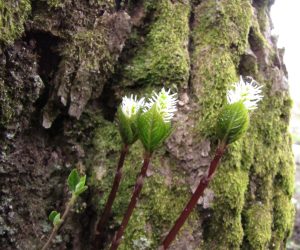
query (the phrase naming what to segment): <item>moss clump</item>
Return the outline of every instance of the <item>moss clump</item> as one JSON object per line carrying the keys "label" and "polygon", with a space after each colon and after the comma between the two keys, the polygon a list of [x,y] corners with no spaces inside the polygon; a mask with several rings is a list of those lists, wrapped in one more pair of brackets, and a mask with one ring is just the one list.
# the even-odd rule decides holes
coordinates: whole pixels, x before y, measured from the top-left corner
{"label": "moss clump", "polygon": [[[244,204],[244,196],[247,189],[248,181],[248,172],[242,169],[241,168],[240,158],[241,154],[237,147],[233,149],[230,158],[232,160],[226,162],[221,165],[216,176],[213,180],[211,186],[214,192],[215,196],[213,207],[213,215],[210,223],[211,225],[210,231],[211,235],[214,235],[212,242],[209,236],[206,242],[207,246],[213,246],[217,241],[221,250],[224,245],[229,249],[239,249],[243,239],[243,228],[241,218],[241,214]],[[233,155],[239,156],[235,158]],[[222,228],[221,233],[220,228]]]}
{"label": "moss clump", "polygon": [[[219,49],[212,51],[202,51],[197,55],[201,57],[201,61],[195,62],[197,66],[200,64],[195,77],[194,88],[196,95],[202,97],[198,99],[202,109],[199,124],[199,130],[204,132],[206,137],[212,136],[211,132],[215,130],[214,127],[216,123],[218,112],[221,108],[225,98],[226,92],[226,86],[233,82],[237,79],[235,75],[235,66],[229,53],[227,53]],[[201,86],[196,83],[201,83],[206,84]],[[212,103],[211,98],[215,98]]]}
{"label": "moss clump", "polygon": [[146,8],[155,10],[154,21],[150,28],[149,32],[145,38],[145,42],[137,52],[135,56],[131,60],[125,67],[123,73],[124,77],[123,82],[124,85],[143,84],[160,85],[163,83],[168,86],[174,85],[178,87],[187,83],[189,76],[189,63],[188,47],[189,23],[190,5],[179,1],[173,3],[168,0],[165,0],[150,4],[148,2]]}
{"label": "moss clump", "polygon": [[0,38],[0,42],[7,44],[12,43],[16,39],[21,36],[24,31],[24,23],[31,11],[30,0],[0,0],[0,31],[1,35]]}
{"label": "moss clump", "polygon": [[246,238],[249,243],[252,249],[262,250],[267,249],[271,238],[272,218],[271,212],[269,206],[259,203],[251,206],[246,212],[246,221],[245,232]]}
{"label": "moss clump", "polygon": [[193,37],[196,50],[199,50],[203,45],[207,49],[220,48],[224,51],[230,51],[233,59],[237,59],[240,54],[244,53],[248,43],[248,36],[251,23],[252,13],[252,8],[248,0],[227,0],[225,1],[207,1],[197,7],[195,11],[197,16],[199,17],[196,21],[198,26],[195,28]]}
{"label": "moss clump", "polygon": [[295,207],[294,206],[291,202],[291,198],[290,197],[285,195],[281,190],[277,190],[277,191],[274,196],[273,219],[273,231],[272,240],[270,244],[270,248],[273,249],[280,250],[278,249],[283,249],[286,243],[289,236],[291,235],[294,222],[295,211]]}

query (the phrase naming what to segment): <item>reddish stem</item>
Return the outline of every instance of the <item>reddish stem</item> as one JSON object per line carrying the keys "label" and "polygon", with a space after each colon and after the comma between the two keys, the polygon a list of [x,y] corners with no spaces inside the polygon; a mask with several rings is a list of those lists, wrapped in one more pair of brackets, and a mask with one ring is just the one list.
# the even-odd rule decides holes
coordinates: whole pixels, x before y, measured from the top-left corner
{"label": "reddish stem", "polygon": [[96,229],[96,242],[101,241],[100,236],[101,233],[109,218],[111,212],[112,206],[116,196],[120,183],[122,176],[122,168],[124,164],[125,158],[129,150],[129,145],[124,144],[122,149],[120,153],[120,156],[117,168],[114,179],[113,185],[103,212],[102,216],[98,222]]}
{"label": "reddish stem", "polygon": [[175,238],[180,229],[181,228],[191,212],[196,205],[200,197],[202,196],[205,189],[208,185],[211,179],[217,168],[219,162],[224,153],[226,148],[225,144],[221,143],[218,147],[213,160],[211,162],[207,175],[204,176],[201,180],[196,190],[190,199],[186,206],[170,231],[166,237],[163,242],[163,245],[159,248],[162,249],[167,249]]}
{"label": "reddish stem", "polygon": [[129,220],[138,201],[140,193],[142,189],[144,181],[149,164],[151,156],[151,153],[146,152],[144,156],[144,160],[142,168],[140,173],[137,179],[131,199],[125,215],[124,216],[120,227],[118,231],[114,236],[110,250],[116,250],[118,247],[121,241],[121,239],[128,224]]}

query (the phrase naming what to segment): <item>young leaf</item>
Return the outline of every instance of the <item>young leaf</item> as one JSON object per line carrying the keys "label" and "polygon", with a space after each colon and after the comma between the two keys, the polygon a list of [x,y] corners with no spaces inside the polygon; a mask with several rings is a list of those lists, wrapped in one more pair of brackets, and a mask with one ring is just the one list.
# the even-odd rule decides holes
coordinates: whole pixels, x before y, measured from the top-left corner
{"label": "young leaf", "polygon": [[74,192],[75,192],[76,186],[80,181],[80,177],[78,172],[77,169],[73,169],[70,174],[68,178],[68,185],[71,191]]}
{"label": "young leaf", "polygon": [[55,226],[59,226],[57,225],[61,224],[62,221],[60,217],[60,213],[57,213],[55,217],[53,219],[53,225]]}
{"label": "young leaf", "polygon": [[55,218],[57,214],[60,214],[58,212],[54,210],[55,211],[51,211],[51,214],[50,212],[48,219],[49,217],[49,219],[53,224],[54,218]]}
{"label": "young leaf", "polygon": [[77,184],[75,188],[74,193],[77,197],[78,196],[82,193],[87,190],[87,188],[89,187],[85,186],[86,180],[86,175],[85,175],[81,177],[80,176],[80,180]]}
{"label": "young leaf", "polygon": [[217,124],[217,132],[219,139],[224,141],[227,144],[231,143],[237,140],[244,134],[248,127],[249,123],[249,116],[248,111],[242,102],[235,102],[237,103],[229,104],[225,105],[219,116]]}
{"label": "young leaf", "polygon": [[84,192],[88,189],[88,186],[82,186],[77,188],[76,187],[75,195],[78,196]]}
{"label": "young leaf", "polygon": [[132,129],[131,123],[132,123],[131,119],[127,118],[122,111],[121,107],[120,109],[119,107],[117,114],[118,118],[118,122],[120,134],[124,143],[128,145],[133,144],[136,140],[136,136],[133,135],[135,134],[134,131]]}
{"label": "young leaf", "polygon": [[144,147],[147,151],[152,152],[163,143],[163,142],[169,135],[171,131],[171,126],[170,122],[165,122],[162,117],[158,112],[157,112],[155,104],[151,109],[144,113],[140,115],[137,121],[138,130],[139,134],[139,138],[141,141]]}
{"label": "young leaf", "polygon": [[83,183],[84,186],[86,182],[86,175],[85,175],[81,177],[80,178],[80,183]]}
{"label": "young leaf", "polygon": [[83,187],[84,187],[85,183],[84,181],[80,181],[76,186],[75,188],[75,192]]}

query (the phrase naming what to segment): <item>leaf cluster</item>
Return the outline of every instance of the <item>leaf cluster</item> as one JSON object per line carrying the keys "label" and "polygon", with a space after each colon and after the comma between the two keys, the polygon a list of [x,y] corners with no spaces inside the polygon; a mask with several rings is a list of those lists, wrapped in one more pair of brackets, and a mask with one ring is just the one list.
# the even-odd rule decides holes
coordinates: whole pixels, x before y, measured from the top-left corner
{"label": "leaf cluster", "polygon": [[68,184],[70,191],[76,196],[78,196],[89,188],[85,185],[86,181],[86,175],[82,176],[80,176],[77,170],[78,169],[73,169],[68,177]]}

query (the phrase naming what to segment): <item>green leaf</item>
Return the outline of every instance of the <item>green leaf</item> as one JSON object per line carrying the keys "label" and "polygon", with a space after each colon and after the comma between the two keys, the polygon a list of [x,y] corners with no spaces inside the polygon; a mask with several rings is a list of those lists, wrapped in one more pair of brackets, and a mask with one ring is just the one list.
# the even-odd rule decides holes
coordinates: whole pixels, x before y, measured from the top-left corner
{"label": "green leaf", "polygon": [[55,217],[53,219],[53,225],[56,226],[60,225],[62,222],[61,218],[60,217],[60,213],[57,213]]}
{"label": "green leaf", "polygon": [[125,116],[121,108],[119,108],[117,113],[119,128],[120,133],[124,144],[130,145],[134,143],[137,139],[138,138],[137,133],[137,128],[136,121],[139,114],[136,115],[131,118],[130,119]]}
{"label": "green leaf", "polygon": [[83,187],[85,183],[81,181],[82,182],[80,182],[76,185],[75,192]]}
{"label": "green leaf", "polygon": [[83,183],[84,186],[86,182],[86,175],[85,175],[81,177],[80,176],[80,180],[79,183]]}
{"label": "green leaf", "polygon": [[75,192],[75,195],[78,196],[84,192],[88,189],[88,186],[80,186],[82,187],[78,187]]}
{"label": "green leaf", "polygon": [[60,213],[59,213],[56,211],[52,211],[49,215],[49,219],[52,223],[54,226],[55,226],[59,225],[62,221],[60,217]]}
{"label": "green leaf", "polygon": [[49,217],[49,219],[53,224],[54,218],[55,218],[57,214],[60,214],[58,212],[54,210],[55,211],[51,211],[51,214],[50,212],[48,219]]}
{"label": "green leaf", "polygon": [[68,178],[68,185],[71,191],[74,192],[76,188],[76,186],[80,181],[80,177],[78,172],[77,169],[73,169],[70,174]]}
{"label": "green leaf", "polygon": [[242,102],[235,102],[237,103],[229,104],[225,105],[218,118],[217,127],[217,134],[220,140],[224,141],[227,144],[231,143],[239,139],[246,131],[249,125],[249,116],[248,111]]}
{"label": "green leaf", "polygon": [[170,134],[171,132],[171,124],[169,123],[164,122],[164,121],[161,115],[156,110],[155,104],[151,109],[144,113],[139,116],[137,122],[139,137],[144,147],[147,151],[152,153],[155,149],[157,149]]}
{"label": "green leaf", "polygon": [[77,197],[78,196],[82,193],[88,189],[88,188],[89,187],[85,186],[86,180],[86,174],[84,177],[83,175],[80,179],[79,183],[76,185],[74,193]]}

